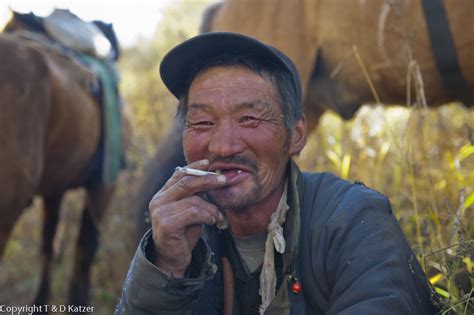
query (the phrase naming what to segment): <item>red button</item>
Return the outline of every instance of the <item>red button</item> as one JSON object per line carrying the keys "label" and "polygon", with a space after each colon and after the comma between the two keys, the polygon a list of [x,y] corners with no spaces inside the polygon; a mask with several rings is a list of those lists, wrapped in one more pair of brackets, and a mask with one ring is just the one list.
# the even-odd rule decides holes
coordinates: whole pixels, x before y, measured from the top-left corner
{"label": "red button", "polygon": [[300,282],[296,281],[291,284],[291,291],[295,293],[300,293],[302,290],[302,286]]}

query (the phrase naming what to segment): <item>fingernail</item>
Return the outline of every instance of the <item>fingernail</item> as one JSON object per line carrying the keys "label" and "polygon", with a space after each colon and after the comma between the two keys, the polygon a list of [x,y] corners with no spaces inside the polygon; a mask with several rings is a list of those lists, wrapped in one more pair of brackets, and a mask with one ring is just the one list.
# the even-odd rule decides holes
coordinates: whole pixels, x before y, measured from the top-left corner
{"label": "fingernail", "polygon": [[217,182],[223,184],[226,182],[226,176],[224,175],[220,175],[218,176],[217,177]]}
{"label": "fingernail", "polygon": [[199,165],[204,166],[209,165],[209,160],[205,159],[204,160],[200,160],[198,163]]}

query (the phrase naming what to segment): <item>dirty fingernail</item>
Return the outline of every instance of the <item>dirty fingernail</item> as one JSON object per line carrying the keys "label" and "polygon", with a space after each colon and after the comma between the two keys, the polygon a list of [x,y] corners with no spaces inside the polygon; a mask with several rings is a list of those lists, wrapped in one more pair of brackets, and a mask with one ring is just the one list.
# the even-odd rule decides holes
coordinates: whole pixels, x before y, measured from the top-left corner
{"label": "dirty fingernail", "polygon": [[224,219],[223,215],[221,214],[223,213],[218,212],[218,219],[219,221],[223,221]]}
{"label": "dirty fingernail", "polygon": [[209,160],[205,159],[204,160],[200,160],[198,163],[199,165],[204,166],[209,165]]}
{"label": "dirty fingernail", "polygon": [[218,176],[217,177],[217,182],[223,184],[226,182],[226,176],[224,175],[220,175]]}

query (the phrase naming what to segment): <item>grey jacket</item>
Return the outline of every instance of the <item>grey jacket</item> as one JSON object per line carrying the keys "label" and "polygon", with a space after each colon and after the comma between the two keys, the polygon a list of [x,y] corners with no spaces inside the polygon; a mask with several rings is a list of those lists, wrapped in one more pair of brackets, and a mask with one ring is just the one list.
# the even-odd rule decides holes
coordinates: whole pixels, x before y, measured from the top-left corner
{"label": "grey jacket", "polygon": [[[364,186],[347,182],[328,173],[302,174],[292,161],[289,166],[288,203],[290,207],[284,227],[284,235],[287,242],[285,252],[282,256],[283,267],[280,276],[284,279],[266,314],[433,314],[437,312],[431,301],[435,296],[415,256],[409,246],[385,196]],[[149,261],[153,253],[153,244],[150,230],[144,237],[131,264],[123,289],[121,299],[115,314],[222,314],[223,290],[219,243],[219,233],[215,227],[205,227],[201,238],[193,252],[193,259],[186,278],[180,279],[168,277]],[[298,277],[303,287],[302,293],[294,293],[290,291],[291,277]]]}

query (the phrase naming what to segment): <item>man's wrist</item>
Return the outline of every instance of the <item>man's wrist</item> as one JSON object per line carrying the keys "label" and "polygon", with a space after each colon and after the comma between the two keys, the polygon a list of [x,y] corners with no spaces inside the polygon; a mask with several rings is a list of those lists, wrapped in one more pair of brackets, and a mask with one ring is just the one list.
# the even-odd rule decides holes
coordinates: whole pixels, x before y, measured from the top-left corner
{"label": "man's wrist", "polygon": [[163,262],[159,254],[159,252],[156,248],[152,236],[151,228],[145,235],[144,240],[144,245],[143,247],[146,259],[160,270],[164,275],[165,273],[168,277],[183,278],[187,268],[187,266],[182,272],[172,264],[167,264]]}
{"label": "man's wrist", "polygon": [[161,260],[157,252],[155,252],[155,257],[156,257],[154,261],[155,266],[170,277],[179,278],[184,278],[185,276],[186,271],[189,265],[189,263],[185,268],[179,267],[177,267],[173,264],[169,264]]}

